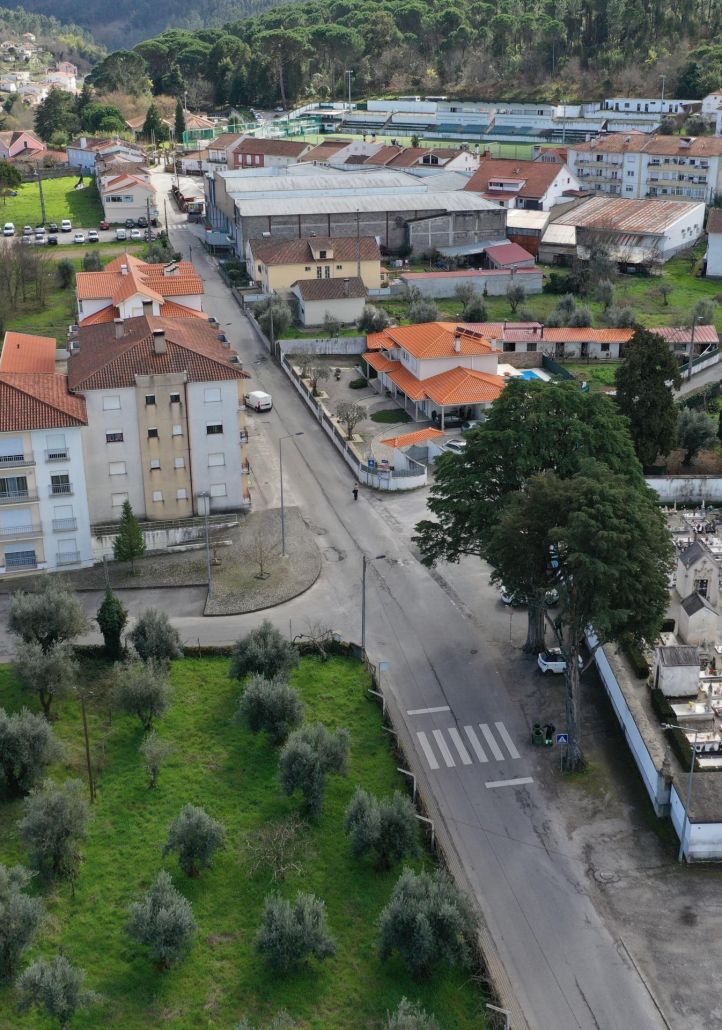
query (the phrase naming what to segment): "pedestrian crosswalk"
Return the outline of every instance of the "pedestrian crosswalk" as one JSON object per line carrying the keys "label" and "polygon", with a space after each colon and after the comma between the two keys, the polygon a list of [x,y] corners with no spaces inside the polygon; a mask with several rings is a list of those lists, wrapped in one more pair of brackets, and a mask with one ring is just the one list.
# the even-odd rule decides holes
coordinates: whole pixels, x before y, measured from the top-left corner
{"label": "pedestrian crosswalk", "polygon": [[471,751],[479,763],[488,763],[491,758],[497,761],[515,760],[522,757],[503,722],[495,722],[492,727],[486,723],[463,726],[463,734],[455,727],[450,727],[445,730],[435,729],[430,732],[417,731],[417,739],[430,770],[437,770],[443,767],[452,768],[458,765],[466,766],[474,764]]}

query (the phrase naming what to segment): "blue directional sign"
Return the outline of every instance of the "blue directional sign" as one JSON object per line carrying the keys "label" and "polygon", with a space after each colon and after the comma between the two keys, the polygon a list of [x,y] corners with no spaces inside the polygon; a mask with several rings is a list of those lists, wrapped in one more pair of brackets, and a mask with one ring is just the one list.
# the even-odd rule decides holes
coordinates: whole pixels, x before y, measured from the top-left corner
{"label": "blue directional sign", "polygon": [[568,745],[569,741],[569,737],[568,733],[556,733],[556,742],[559,746],[559,744],[564,744]]}

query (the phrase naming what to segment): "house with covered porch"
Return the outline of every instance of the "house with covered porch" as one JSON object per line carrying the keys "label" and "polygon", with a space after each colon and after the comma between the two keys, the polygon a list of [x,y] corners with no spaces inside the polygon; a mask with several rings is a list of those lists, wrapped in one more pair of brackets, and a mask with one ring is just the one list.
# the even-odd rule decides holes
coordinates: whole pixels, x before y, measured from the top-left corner
{"label": "house with covered porch", "polygon": [[477,419],[500,396],[506,381],[497,371],[499,355],[481,332],[460,326],[453,322],[433,322],[401,327],[392,327],[367,337],[368,350],[363,356],[367,377],[372,388],[397,400],[416,420],[429,418],[443,430],[446,416],[452,414],[468,419]]}

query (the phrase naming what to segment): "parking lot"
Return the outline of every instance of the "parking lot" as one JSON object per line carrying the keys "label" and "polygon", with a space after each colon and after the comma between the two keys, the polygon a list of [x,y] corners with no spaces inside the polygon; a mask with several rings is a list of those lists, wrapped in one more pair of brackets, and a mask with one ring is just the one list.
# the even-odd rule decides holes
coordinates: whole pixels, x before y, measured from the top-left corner
{"label": "parking lot", "polygon": [[[3,239],[13,239],[30,240],[33,245],[40,244],[46,245],[51,236],[56,240],[56,245],[85,245],[95,243],[114,243],[118,241],[141,242],[145,240],[146,227],[139,227],[134,221],[132,227],[113,226],[106,229],[97,228],[75,227],[71,221],[69,229],[64,230],[54,222],[46,225],[44,233],[39,234],[35,231],[39,226],[22,226],[15,224],[13,235],[3,229]],[[152,227],[153,239],[164,233],[162,228]],[[31,232],[24,232],[27,227]],[[125,233],[124,237],[118,233]]]}

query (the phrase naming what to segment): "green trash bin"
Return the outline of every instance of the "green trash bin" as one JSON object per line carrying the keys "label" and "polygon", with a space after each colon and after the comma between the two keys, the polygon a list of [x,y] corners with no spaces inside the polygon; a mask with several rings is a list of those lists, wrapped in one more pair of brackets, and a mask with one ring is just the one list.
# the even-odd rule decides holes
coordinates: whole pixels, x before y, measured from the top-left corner
{"label": "green trash bin", "polygon": [[532,740],[533,744],[543,746],[545,741],[543,728],[540,723],[534,723],[532,730]]}

